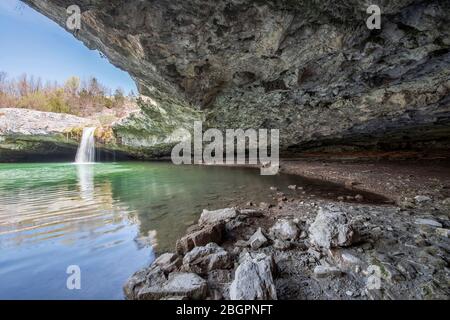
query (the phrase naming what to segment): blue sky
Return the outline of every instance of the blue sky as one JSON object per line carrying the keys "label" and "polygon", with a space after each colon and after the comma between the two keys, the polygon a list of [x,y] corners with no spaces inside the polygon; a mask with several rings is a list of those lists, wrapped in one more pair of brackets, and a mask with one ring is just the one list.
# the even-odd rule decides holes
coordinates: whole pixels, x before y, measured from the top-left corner
{"label": "blue sky", "polygon": [[57,81],[61,83],[71,76],[77,76],[82,79],[86,79],[90,76],[94,76],[102,83],[112,89],[120,87],[127,93],[131,90],[137,92],[135,84],[127,73],[113,66],[105,58],[101,58],[98,51],[90,50],[68,32],[49,19],[25,5],[18,0],[0,0],[0,71],[7,72],[9,77],[16,77],[24,73],[40,77],[45,81]]}

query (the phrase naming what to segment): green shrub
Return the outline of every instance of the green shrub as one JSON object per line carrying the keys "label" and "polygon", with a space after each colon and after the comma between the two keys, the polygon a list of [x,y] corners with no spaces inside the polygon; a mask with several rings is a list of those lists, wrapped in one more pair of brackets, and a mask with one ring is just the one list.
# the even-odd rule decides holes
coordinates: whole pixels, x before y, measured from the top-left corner
{"label": "green shrub", "polygon": [[70,108],[64,98],[64,93],[62,89],[58,89],[51,95],[45,106],[46,111],[58,113],[70,113]]}

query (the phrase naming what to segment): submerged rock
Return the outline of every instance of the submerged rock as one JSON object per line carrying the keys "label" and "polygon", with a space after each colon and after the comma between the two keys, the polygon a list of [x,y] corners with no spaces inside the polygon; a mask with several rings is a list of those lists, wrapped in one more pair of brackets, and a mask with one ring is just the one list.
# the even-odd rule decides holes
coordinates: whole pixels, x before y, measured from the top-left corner
{"label": "submerged rock", "polygon": [[273,279],[274,269],[274,265],[273,258],[264,254],[260,254],[253,258],[248,254],[246,254],[241,263],[235,271],[235,277],[230,286],[230,300],[277,300],[277,295]]}
{"label": "submerged rock", "polygon": [[343,247],[351,245],[354,241],[356,237],[356,233],[347,214],[338,208],[333,206],[327,207],[320,207],[315,220],[311,225],[309,229],[311,243],[316,246],[326,249],[337,247]]}

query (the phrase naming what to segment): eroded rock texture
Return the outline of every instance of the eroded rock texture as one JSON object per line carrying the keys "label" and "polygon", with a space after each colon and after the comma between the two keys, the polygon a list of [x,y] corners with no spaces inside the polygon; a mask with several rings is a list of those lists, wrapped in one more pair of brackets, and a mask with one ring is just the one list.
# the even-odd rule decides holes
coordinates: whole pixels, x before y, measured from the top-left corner
{"label": "eroded rock texture", "polygon": [[[99,49],[115,65],[129,72],[138,84],[140,93],[153,99],[144,105],[142,113],[129,121],[125,120],[116,127],[117,136],[122,136],[125,144],[146,148],[165,141],[160,136],[169,136],[179,127],[191,128],[193,119],[205,117],[209,126],[223,128],[280,128],[283,151],[293,151],[324,145],[371,145],[405,147],[441,140],[449,136],[450,108],[450,5],[449,1],[381,0],[372,1],[290,0],[156,0],[152,1],[86,0],[23,0],[64,27],[67,16],[66,7],[75,3],[82,8],[82,28],[75,36],[91,48]],[[382,12],[382,30],[371,30],[366,27],[367,8],[372,3],[380,5]]]}

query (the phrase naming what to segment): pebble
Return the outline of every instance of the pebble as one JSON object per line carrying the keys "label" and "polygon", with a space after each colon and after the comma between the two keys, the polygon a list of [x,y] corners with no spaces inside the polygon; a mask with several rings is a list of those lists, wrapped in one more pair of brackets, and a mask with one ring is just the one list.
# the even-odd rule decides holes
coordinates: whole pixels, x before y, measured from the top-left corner
{"label": "pebble", "polygon": [[318,278],[330,277],[339,276],[343,273],[342,272],[339,268],[335,267],[327,266],[316,266],[314,269],[314,275]]}
{"label": "pebble", "polygon": [[450,231],[449,229],[441,228],[437,228],[435,231],[437,235],[448,238],[450,238]]}
{"label": "pebble", "polygon": [[416,203],[421,203],[428,202],[432,200],[430,197],[421,195],[417,195],[419,196],[415,196],[414,199]]}
{"label": "pebble", "polygon": [[361,260],[357,257],[349,253],[346,252],[341,254],[341,257],[344,263],[351,264],[357,264],[361,263]]}
{"label": "pebble", "polygon": [[419,225],[425,225],[435,227],[442,228],[442,224],[434,220],[430,219],[427,219],[419,218],[415,220],[415,223]]}

